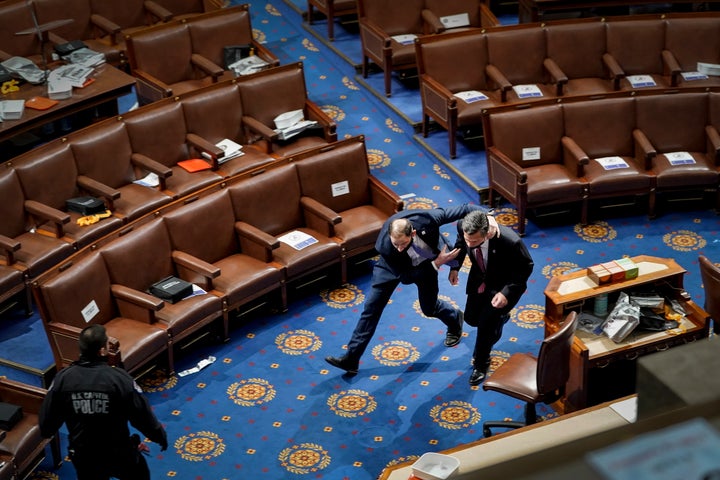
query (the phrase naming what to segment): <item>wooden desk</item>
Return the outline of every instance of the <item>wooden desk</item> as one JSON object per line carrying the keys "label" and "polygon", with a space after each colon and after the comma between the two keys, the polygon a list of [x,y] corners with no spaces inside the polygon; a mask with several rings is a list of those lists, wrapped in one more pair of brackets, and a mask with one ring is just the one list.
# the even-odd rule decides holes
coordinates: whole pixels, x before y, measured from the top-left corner
{"label": "wooden desk", "polygon": [[[61,119],[70,115],[91,110],[96,107],[98,112],[91,112],[93,117],[103,118],[118,114],[117,99],[132,92],[132,88],[135,83],[135,78],[109,65],[105,64],[96,69],[93,83],[82,89],[74,88],[70,99],[60,100],[58,104],[44,111],[31,109],[26,107],[20,120],[6,120],[0,123],[0,144],[47,123]],[[36,96],[47,96],[47,87],[43,85],[34,85],[26,83],[21,86],[19,91],[10,93],[2,96],[1,100],[27,100]]]}
{"label": "wooden desk", "polygon": [[[519,0],[519,23],[537,22],[542,20],[543,15],[547,14],[563,12],[580,12],[594,8],[619,7],[626,7],[648,5],[662,3],[657,0],[622,0],[600,1],[554,0]],[[672,0],[664,3],[677,4],[689,4],[687,5],[706,3],[717,3],[719,0],[711,0],[708,2],[701,2],[690,0]]]}
{"label": "wooden desk", "polygon": [[[709,333],[708,314],[692,301],[683,288],[683,277],[686,271],[673,260],[642,255],[631,258],[639,267],[638,278],[598,286],[582,271],[561,275],[551,279],[545,291],[545,336],[557,330],[559,324],[570,311],[592,310],[594,296],[605,293],[609,295],[611,306],[621,291],[632,292],[652,290],[665,297],[678,300],[687,313],[678,328],[660,332],[633,332],[622,342],[616,343],[604,336],[597,336],[580,330],[576,332],[570,359],[570,378],[566,387],[565,395],[560,401],[567,413],[612,398],[613,391],[600,391],[611,387],[601,381],[603,374],[607,373],[620,395],[635,393],[634,362],[640,356],[659,351],[707,337]],[[602,394],[609,395],[611,398],[603,398]],[[592,383],[596,376],[596,384]]]}

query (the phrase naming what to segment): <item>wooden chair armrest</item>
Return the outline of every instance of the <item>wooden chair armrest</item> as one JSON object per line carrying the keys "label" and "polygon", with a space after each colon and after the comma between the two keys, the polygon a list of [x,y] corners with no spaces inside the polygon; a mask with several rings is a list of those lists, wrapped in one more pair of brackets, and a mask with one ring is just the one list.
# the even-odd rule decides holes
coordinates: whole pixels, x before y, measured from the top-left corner
{"label": "wooden chair armrest", "polygon": [[720,134],[716,128],[709,124],[706,128],[706,134],[708,141],[708,153],[709,157],[713,159],[713,163],[717,166],[720,161]]}
{"label": "wooden chair armrest", "polygon": [[[279,135],[271,128],[265,125],[261,122],[253,117],[245,115],[243,115],[242,118],[243,125],[251,132],[269,142],[277,141]],[[270,151],[265,153],[271,153]]]}
{"label": "wooden chair armrest", "polygon": [[25,200],[24,204],[25,210],[33,216],[53,223],[55,226],[55,234],[56,238],[62,238],[64,235],[64,230],[63,225],[70,222],[70,215],[67,213],[51,207],[34,200]]}
{"label": "wooden chair armrest", "polygon": [[330,237],[335,236],[334,225],[339,224],[342,220],[341,216],[330,208],[311,197],[305,196],[301,196],[300,203],[304,214],[306,225],[310,228]]}
{"label": "wooden chair armrest", "polygon": [[207,58],[197,53],[193,53],[190,58],[192,65],[200,69],[207,75],[212,77],[215,83],[218,79],[224,72],[223,68],[219,66]]}
{"label": "wooden chair armrest", "polygon": [[316,104],[310,100],[306,100],[304,111],[307,119],[317,121],[323,128],[324,136],[325,140],[329,143],[335,142],[337,139],[337,124]]}
{"label": "wooden chair armrest", "polygon": [[495,84],[501,92],[501,102],[507,102],[507,92],[512,89],[512,85],[503,73],[493,64],[489,64],[485,66],[486,73]]}
{"label": "wooden chair armrest", "polygon": [[119,312],[122,317],[129,318],[151,324],[156,322],[155,312],[163,308],[165,304],[164,301],[147,293],[123,285],[115,284],[111,284],[111,292],[117,303]]}
{"label": "wooden chair armrest", "polygon": [[564,92],[563,93],[564,86],[568,81],[568,77],[555,61],[551,58],[545,58],[543,62],[543,66],[548,73],[551,79],[552,83],[556,84],[556,96],[562,96]]}
{"label": "wooden chair armrest", "polygon": [[219,160],[225,156],[225,151],[206,139],[194,133],[188,133],[186,136],[186,142],[204,157],[212,162],[213,170],[217,170],[219,167]]}
{"label": "wooden chair armrest", "polygon": [[678,86],[680,82],[681,71],[682,71],[679,63],[674,55],[671,51],[667,50],[663,50],[661,54],[662,56],[664,70],[666,75],[670,76],[671,81],[670,83],[672,87]]}
{"label": "wooden chair armrest", "polygon": [[21,249],[21,243],[16,240],[0,234],[0,250],[3,250],[6,260],[7,265],[13,265],[15,262],[15,257],[14,253]]}
{"label": "wooden chair armrest", "polygon": [[650,170],[652,167],[652,161],[655,156],[657,156],[657,151],[645,134],[639,129],[633,129],[633,136],[635,147],[635,158],[643,164],[646,170]]}
{"label": "wooden chair armrest", "polygon": [[436,34],[444,32],[446,29],[445,27],[437,15],[432,10],[428,9],[423,9],[421,12],[421,16],[424,24],[423,26],[423,30],[425,34]]}
{"label": "wooden chair armrest", "polygon": [[115,23],[105,17],[98,14],[90,14],[90,20],[93,25],[105,35],[111,36],[111,45],[114,46],[118,44],[118,36],[121,32],[121,27]]}
{"label": "wooden chair armrest", "polygon": [[145,0],[144,5],[145,10],[153,16],[162,22],[166,22],[172,19],[173,13],[168,10],[154,1],[152,0]]}
{"label": "wooden chair armrest", "polygon": [[94,196],[104,198],[110,211],[114,211],[114,201],[121,197],[121,192],[102,183],[92,178],[83,175],[79,175],[76,180],[77,185],[83,190]]}
{"label": "wooden chair armrest", "polygon": [[489,180],[492,187],[509,200],[516,201],[527,191],[527,172],[494,146],[490,146],[487,150]]}
{"label": "wooden chair armrest", "polygon": [[267,47],[253,39],[252,44],[255,50],[255,54],[268,63],[272,66],[279,66],[280,64],[279,58]]}
{"label": "wooden chair armrest", "polygon": [[604,53],[602,57],[602,61],[609,73],[610,77],[613,82],[613,90],[620,90],[620,80],[625,77],[625,73],[620,65],[617,61],[612,55],[608,53]]}
{"label": "wooden chair armrest", "polygon": [[252,225],[242,221],[235,222],[235,230],[239,238],[241,249],[244,253],[254,257],[267,263],[271,262],[273,259],[272,251],[280,246],[279,240],[275,237],[267,233]]}
{"label": "wooden chair armrest", "polygon": [[392,190],[386,185],[374,176],[370,174],[369,179],[370,191],[372,204],[385,214],[391,215],[400,211],[404,208],[404,201]]}
{"label": "wooden chair armrest", "polygon": [[205,285],[202,287],[208,290],[213,289],[213,279],[218,277],[222,273],[220,268],[194,256],[186,252],[178,250],[174,250],[171,255],[173,261],[178,269],[181,278],[185,276],[185,271],[189,271],[198,274],[205,278]]}
{"label": "wooden chair armrest", "polygon": [[131,156],[131,163],[136,166],[154,173],[159,177],[160,187],[161,191],[166,189],[166,179],[172,175],[172,170],[171,168],[160,163],[143,154],[137,153],[133,153]]}
{"label": "wooden chair armrest", "polygon": [[582,177],[584,174],[584,166],[589,163],[589,156],[584,151],[576,142],[575,140],[567,136],[563,136],[561,140],[563,148],[563,158],[565,166],[570,172],[575,172],[576,177]]}

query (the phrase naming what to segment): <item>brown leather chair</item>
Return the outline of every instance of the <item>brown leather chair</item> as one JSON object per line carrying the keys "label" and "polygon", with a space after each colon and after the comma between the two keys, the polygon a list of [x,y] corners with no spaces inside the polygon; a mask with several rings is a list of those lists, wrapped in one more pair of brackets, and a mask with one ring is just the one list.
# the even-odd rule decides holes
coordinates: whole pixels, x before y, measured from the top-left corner
{"label": "brown leather chair", "polygon": [[[262,248],[251,248],[252,239],[238,235],[233,209],[228,190],[223,190],[203,197],[164,215],[164,222],[167,227],[175,254],[189,255],[211,264],[220,270],[219,276],[209,279],[191,271],[182,271],[189,281],[200,284],[207,292],[211,290],[222,298],[227,311],[232,312],[254,300],[273,292],[280,292],[282,311],[287,309],[287,299],[282,267],[269,261]],[[228,333],[226,324],[225,336],[227,339]],[[274,246],[279,246],[279,242],[274,242]],[[177,269],[184,270],[180,264]]]}
{"label": "brown leather chair", "polygon": [[63,43],[74,40],[82,40],[90,49],[104,54],[107,63],[117,67],[122,67],[126,60],[124,49],[119,45],[110,45],[95,38],[95,26],[92,20],[92,12],[89,0],[33,0],[39,23],[44,24],[59,20],[72,19],[73,21],[50,30],[49,36],[53,44]]}
{"label": "brown leather chair", "polygon": [[587,162],[587,158],[572,158],[564,142],[563,112],[560,105],[538,106],[522,110],[511,110],[490,114],[484,124],[484,132],[486,137],[489,184],[489,199],[491,206],[497,193],[517,207],[519,224],[518,232],[524,236],[527,210],[554,205],[581,204],[581,223],[587,223],[587,183],[583,176],[583,167]]}
{"label": "brown leather chair", "polygon": [[216,82],[221,78],[224,72],[223,67],[199,55],[193,53],[192,43],[189,29],[186,21],[173,21],[144,29],[127,36],[127,53],[131,71],[136,80],[137,96],[140,104],[145,105],[161,99],[201,88]]}
{"label": "brown leather chair", "polygon": [[370,60],[383,71],[385,96],[391,96],[391,76],[393,71],[408,71],[416,68],[415,48],[412,43],[404,44],[396,41],[391,37],[399,35],[422,35],[424,26],[422,16],[422,12],[424,8],[424,0],[358,0],[358,10],[361,42],[362,46],[362,76],[367,79]]}
{"label": "brown leather chair", "polygon": [[496,421],[487,421],[483,423],[483,436],[489,438],[492,434],[492,428],[520,428],[537,422],[536,405],[540,403],[550,404],[562,397],[570,372],[570,357],[574,336],[578,321],[576,312],[570,312],[558,330],[544,339],[537,357],[528,353],[515,353],[508,360],[495,370],[483,384],[483,390],[499,392],[525,402],[524,422]]}
{"label": "brown leather chair", "polygon": [[115,2],[104,0],[89,0],[91,10],[91,19],[94,29],[94,38],[108,48],[114,48],[122,52],[125,60],[126,45],[125,38],[137,31],[160,22],[166,22],[172,19],[172,13],[151,0],[128,0],[121,2]]}
{"label": "brown leather chair", "polygon": [[638,92],[650,89],[661,90],[676,86],[673,82],[679,78],[680,68],[676,61],[665,49],[665,22],[659,18],[655,21],[641,20],[634,20],[629,16],[619,20],[611,20],[606,23],[606,52],[602,58],[613,81],[614,90],[636,90],[626,78],[632,75],[650,75],[655,82],[655,86],[637,88]]}
{"label": "brown leather chair", "polygon": [[[6,0],[0,4],[0,63],[14,56],[27,57],[42,68],[41,43],[36,33],[17,35],[17,32],[28,30],[32,31],[34,27],[32,5],[29,8],[27,0]],[[46,48],[46,59],[52,47],[52,43],[47,43]]]}
{"label": "brown leather chair", "polygon": [[[111,118],[101,129],[97,126],[79,131],[73,134],[71,144],[78,171],[78,181],[82,189],[92,195],[104,198],[111,211],[126,222],[136,219],[143,215],[172,201],[172,197],[162,192],[166,178],[172,175],[172,170],[166,166],[133,152],[126,126],[123,122]],[[150,172],[158,175],[161,187],[146,187],[132,182],[144,178]],[[154,135],[149,136],[154,139]]]}
{"label": "brown leather chair", "polygon": [[[486,67],[487,75],[500,91],[501,101],[522,102],[530,101],[536,98],[553,98],[558,95],[567,80],[561,72],[548,72],[547,54],[544,31],[531,25],[521,25],[512,27],[502,27],[491,32],[487,37],[488,63]],[[536,85],[543,97],[521,97],[512,88],[520,85]]]}
{"label": "brown leather chair", "polygon": [[[102,324],[106,327],[108,336],[118,342],[124,367],[131,374],[140,375],[157,364],[161,355],[168,352],[168,336],[166,330],[159,325],[156,319],[156,312],[165,306],[164,302],[146,293],[111,283],[110,275],[103,259],[97,250],[85,256],[67,263],[49,272],[32,285],[58,370],[66,366],[79,358],[78,338],[82,329],[89,324]],[[125,262],[136,271],[144,271],[137,265],[146,265],[141,263],[136,264],[125,257]],[[167,362],[171,372],[173,369],[172,358],[168,356]]]}
{"label": "brown leather chair", "polygon": [[700,270],[705,297],[704,304],[704,309],[709,315],[713,322],[713,330],[716,336],[720,334],[720,268],[705,256],[700,254],[699,261]]}
{"label": "brown leather chair", "polygon": [[[303,67],[302,63],[298,62],[262,71],[255,74],[237,78],[243,111],[243,123],[248,140],[259,148],[278,157],[286,157],[316,146],[324,145],[337,141],[336,125],[320,107],[308,98]],[[318,127],[282,142],[275,131],[274,119],[279,115],[293,110],[303,110],[305,120],[312,120],[318,122]]]}
{"label": "brown leather chair", "polygon": [[716,16],[705,18],[685,18],[671,15],[666,21],[665,38],[665,55],[670,55],[679,66],[679,72],[676,72],[671,84],[686,87],[715,87],[720,85],[720,79],[716,76],[710,76],[706,79],[684,80],[680,72],[690,72],[697,71],[697,62],[715,64],[720,63],[720,24],[720,18]]}
{"label": "brown leather chair", "polygon": [[216,173],[226,178],[274,162],[275,158],[257,146],[251,145],[242,124],[243,110],[238,86],[232,82],[224,82],[183,95],[181,101],[188,133],[202,138],[210,144],[215,145],[226,138],[242,146],[243,155],[227,160],[216,155],[210,158]]}
{"label": "brown leather chair", "polygon": [[[68,211],[66,207],[66,200],[86,195],[80,188],[77,181],[78,173],[70,144],[62,139],[42,146],[12,161],[27,199],[37,202],[48,208],[63,212],[69,216],[69,222],[62,225],[61,237],[72,243],[76,249],[83,248],[103,236],[120,227],[123,223],[122,218],[111,216],[89,225],[78,225],[77,220],[84,215],[78,212]],[[57,231],[57,224],[46,222],[37,226],[38,231],[55,235]]]}
{"label": "brown leather chair", "polygon": [[[72,244],[62,238],[63,225],[67,224],[70,218],[68,214],[26,198],[16,172],[11,168],[4,166],[0,168],[0,196],[3,200],[0,204],[0,236],[5,237],[8,248],[0,251],[0,264],[11,265],[16,264],[25,269],[29,278],[33,278],[70,256],[74,251]],[[38,226],[49,221],[54,227],[54,233],[47,235],[37,231]]]}
{"label": "brown leather chair", "polygon": [[[424,5],[425,7],[422,13],[425,24],[424,33],[429,34],[445,33],[451,31],[458,31],[471,28],[480,28],[490,26],[497,26],[499,23],[486,4],[483,0],[425,0]],[[456,15],[467,14],[467,25],[455,27],[450,24],[444,22],[445,17]]]}
{"label": "brown leather chair", "polygon": [[[649,95],[636,98],[636,127],[635,136],[639,139],[638,146],[649,163],[655,175],[655,191],[658,199],[669,195],[673,192],[688,192],[693,197],[697,196],[697,192],[708,192],[716,211],[720,211],[720,200],[718,162],[720,155],[720,136],[714,127],[709,127],[708,110],[708,96],[704,93],[686,93],[681,96],[675,95]],[[688,155],[691,160],[678,159],[672,160],[672,154],[679,152]]]}
{"label": "brown leather chair", "polygon": [[[169,234],[162,218],[158,218],[106,244],[99,251],[106,264],[110,281],[115,288],[122,288],[141,296],[148,291],[151,285],[169,276],[175,276],[187,281],[199,278],[204,279],[203,284],[211,284],[212,279],[217,278],[221,273],[219,268],[185,253],[173,250]],[[209,291],[205,294],[188,297],[176,303],[162,302],[163,306],[152,313],[156,322],[151,324],[166,331],[171,374],[174,366],[174,348],[179,342],[223,316],[222,298]],[[125,359],[123,343],[121,339],[120,346]],[[228,333],[226,327],[223,332],[226,339]]]}
{"label": "brown leather chair", "polygon": [[[25,311],[28,316],[32,314],[32,303],[30,289],[26,284],[25,276],[22,270],[5,265],[0,265],[0,312],[4,311],[3,305],[4,305],[20,293],[24,292],[24,300]],[[4,242],[9,239],[0,236],[0,250],[4,250]]]}
{"label": "brown leather chair", "polygon": [[357,0],[307,0],[307,20],[310,25],[313,21],[315,8],[327,18],[327,27],[328,39],[333,42],[334,38],[335,17],[342,17],[357,16],[358,11]]}
{"label": "brown leather chair", "polygon": [[[571,102],[563,103],[566,141],[570,155],[575,159],[582,159],[586,162],[584,166],[584,176],[588,184],[588,197],[590,201],[608,199],[625,201],[626,198],[642,199],[647,198],[649,215],[653,217],[655,209],[655,179],[646,158],[639,154],[638,139],[635,133],[635,106],[633,98],[612,98],[593,101]],[[606,169],[598,159],[620,156],[628,167]]]}
{"label": "brown leather chair", "polygon": [[0,480],[13,480],[16,478],[16,474],[12,455],[6,454],[0,454]]}
{"label": "brown leather chair", "polygon": [[[422,131],[424,138],[429,134],[431,118],[448,131],[449,157],[455,159],[457,150],[457,137],[459,129],[481,126],[486,109],[501,104],[500,93],[491,82],[486,72],[488,62],[487,45],[487,35],[479,31],[467,30],[462,32],[422,36],[415,44],[423,112]],[[468,102],[458,98],[455,94],[469,91],[478,91],[487,96],[487,100]],[[461,63],[464,68],[455,68]]]}
{"label": "brown leather chair", "polygon": [[169,11],[173,15],[173,19],[182,19],[191,17],[214,10],[225,8],[230,4],[229,0],[153,0],[159,5]]}
{"label": "brown leather chair", "polygon": [[[404,202],[393,192],[370,173],[365,145],[363,137],[354,137],[308,153],[294,159],[300,181],[302,196],[311,198],[330,209],[343,219],[340,223],[332,225],[330,236],[340,238],[343,254],[346,262],[353,257],[366,252],[374,251],[375,242],[384,222],[393,214],[401,210]],[[347,280],[347,276],[344,270],[342,280],[344,284]]]}
{"label": "brown leather chair", "polygon": [[[60,447],[60,439],[57,434],[51,438],[42,438],[37,418],[46,393],[45,389],[18,382],[0,376],[0,401],[20,406],[23,414],[18,423],[9,430],[0,442],[0,460],[9,458],[14,472],[19,479],[27,478],[45,457],[45,447],[50,444],[54,467],[59,467],[62,462]],[[0,468],[0,475],[6,470]]]}
{"label": "brown leather chair", "polygon": [[[172,99],[168,99],[127,113],[123,117],[130,140],[131,148],[135,155],[140,155],[170,170],[172,174],[165,179],[165,184],[162,189],[165,194],[173,198],[178,198],[184,196],[220,181],[222,177],[210,169],[201,171],[190,172],[179,166],[178,162],[194,158],[201,158],[201,152],[220,149],[188,134],[181,103]],[[147,132],[156,132],[163,137],[162,142],[158,142],[156,136]]]}
{"label": "brown leather chair", "polygon": [[550,82],[558,85],[557,96],[591,95],[600,95],[607,94],[613,91],[613,85],[603,63],[603,56],[606,44],[606,28],[604,23],[598,19],[589,19],[584,21],[577,20],[565,22],[553,22],[544,26],[547,48],[546,69],[550,72],[557,71],[560,78],[566,78],[567,82],[560,82],[555,78],[551,77]]}
{"label": "brown leather chair", "polygon": [[[312,198],[303,197],[294,163],[272,168],[238,182],[228,187],[231,197],[237,225],[237,230],[240,237],[257,238],[265,243],[265,252],[269,255],[268,260],[272,260],[282,265],[288,282],[321,270],[325,270],[342,262],[342,248],[339,242],[331,238],[331,225],[336,225],[341,219],[338,215]],[[281,241],[277,248],[273,248],[279,237],[295,231],[299,231],[314,237],[317,242],[299,250]]]}

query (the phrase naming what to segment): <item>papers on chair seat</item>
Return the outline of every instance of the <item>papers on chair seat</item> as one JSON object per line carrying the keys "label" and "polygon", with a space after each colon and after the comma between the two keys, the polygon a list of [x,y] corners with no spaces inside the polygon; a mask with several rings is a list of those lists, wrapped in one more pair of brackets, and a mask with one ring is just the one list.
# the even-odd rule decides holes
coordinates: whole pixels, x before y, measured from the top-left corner
{"label": "papers on chair seat", "polygon": [[468,13],[460,13],[458,14],[444,16],[439,18],[440,21],[446,29],[456,28],[461,27],[465,27],[470,25],[469,17]]}
{"label": "papers on chair seat", "polygon": [[626,77],[629,82],[633,88],[652,87],[656,86],[656,83],[650,75],[632,75]]}
{"label": "papers on chair seat", "polygon": [[624,159],[618,156],[612,156],[608,157],[603,157],[595,159],[605,170],[619,169],[624,168],[629,168],[629,166]]}
{"label": "papers on chair seat", "polygon": [[413,34],[403,34],[399,35],[391,36],[391,39],[398,43],[402,44],[403,45],[412,45],[417,37],[417,35]]}
{"label": "papers on chair seat", "polygon": [[519,98],[523,98],[542,97],[542,93],[537,85],[531,84],[526,84],[522,85],[516,85],[511,88],[515,91]]}
{"label": "papers on chair seat", "polygon": [[466,103],[473,103],[479,101],[488,100],[487,96],[481,92],[474,90],[470,90],[468,91],[464,91],[455,93],[454,96],[458,98]]}
{"label": "papers on chair seat", "polygon": [[275,117],[274,122],[276,126],[275,132],[277,133],[280,140],[286,140],[309,128],[317,125],[316,121],[305,120],[303,110],[299,109],[299,110],[288,111]]}
{"label": "papers on chair seat", "polygon": [[154,187],[159,186],[159,178],[157,174],[151,172],[146,176],[140,179],[133,181],[133,183],[144,186],[149,187]]}
{"label": "papers on chair seat", "polygon": [[318,240],[311,236],[303,232],[297,230],[288,233],[278,238],[278,240],[288,245],[297,250],[301,250],[309,246],[318,242]]}
{"label": "papers on chair seat", "polygon": [[680,151],[676,152],[663,153],[672,166],[678,165],[695,164],[696,162],[695,160],[689,152]]}
{"label": "papers on chair seat", "polygon": [[681,72],[682,77],[686,81],[699,80],[703,80],[708,78],[709,77],[705,74],[696,71],[692,72]]}
{"label": "papers on chair seat", "polygon": [[241,59],[229,65],[227,69],[232,71],[236,77],[251,74],[267,68],[270,64],[255,54]]}
{"label": "papers on chair seat", "polygon": [[698,72],[706,75],[713,76],[720,76],[720,64],[714,64],[701,62],[697,62],[697,68]]}
{"label": "papers on chair seat", "polygon": [[227,161],[240,156],[244,155],[241,145],[229,139],[224,139],[215,145],[225,152],[222,158],[218,159],[218,163],[221,164]]}

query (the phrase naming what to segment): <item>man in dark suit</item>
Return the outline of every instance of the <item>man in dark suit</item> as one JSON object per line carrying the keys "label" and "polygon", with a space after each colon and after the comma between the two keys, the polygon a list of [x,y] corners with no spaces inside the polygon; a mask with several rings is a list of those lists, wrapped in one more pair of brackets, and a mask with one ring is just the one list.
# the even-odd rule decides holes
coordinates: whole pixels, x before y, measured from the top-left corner
{"label": "man in dark suit", "polygon": [[[464,314],[465,323],[478,328],[473,355],[473,368],[469,381],[470,385],[479,385],[484,379],[490,364],[490,354],[494,345],[501,337],[504,324],[509,320],[509,314],[527,288],[527,281],[533,270],[534,263],[524,243],[512,229],[498,224],[494,218],[477,207],[458,223],[458,235],[454,247],[460,251],[456,259],[461,266],[467,254],[470,258],[471,265],[466,288],[467,299]],[[452,267],[450,274],[450,282],[454,285],[458,283],[458,267]]]}
{"label": "man in dark suit", "polygon": [[347,353],[340,357],[325,357],[328,363],[351,374],[357,373],[360,358],[370,343],[385,307],[399,283],[416,285],[421,309],[425,316],[438,318],[448,327],[444,345],[451,347],[458,344],[462,335],[463,313],[449,303],[438,298],[438,268],[447,263],[453,264],[460,250],[452,249],[439,230],[441,226],[461,219],[471,210],[471,206],[464,205],[447,209],[409,210],[398,212],[387,220],[380,232],[375,247],[381,256],[374,266],[371,289],[367,294],[364,308],[347,347]]}

